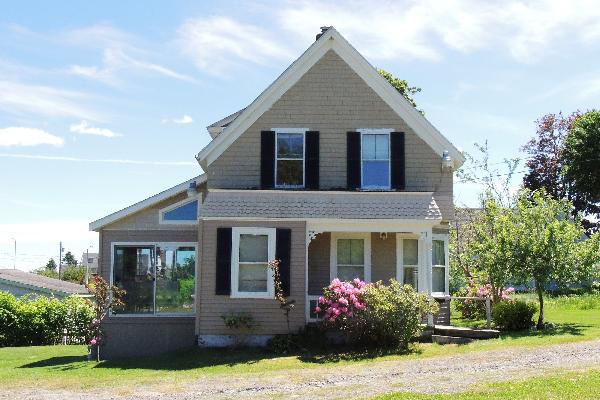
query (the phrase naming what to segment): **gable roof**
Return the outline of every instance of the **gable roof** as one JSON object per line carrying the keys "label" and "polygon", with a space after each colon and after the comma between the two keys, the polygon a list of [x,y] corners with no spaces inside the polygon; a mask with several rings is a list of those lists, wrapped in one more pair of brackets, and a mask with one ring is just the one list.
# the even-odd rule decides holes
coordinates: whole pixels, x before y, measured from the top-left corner
{"label": "gable roof", "polygon": [[89,228],[90,231],[97,231],[105,226],[142,210],[185,191],[189,188],[190,183],[194,182],[198,185],[206,182],[206,175],[202,174],[159,193],[146,199],[97,220],[90,223]]}
{"label": "gable roof", "polygon": [[445,137],[394,88],[376,70],[335,28],[330,27],[266,89],[247,107],[243,110],[230,116],[235,116],[213,140],[197,154],[196,159],[204,170],[213,162],[316,63],[327,51],[332,50],[336,52],[407,124],[420,137],[435,151],[441,156],[444,151],[448,151],[454,163],[454,167],[458,168],[464,161],[464,155]]}
{"label": "gable roof", "polygon": [[50,294],[57,292],[68,294],[73,294],[86,295],[88,292],[85,286],[70,282],[60,280],[15,269],[0,269],[0,281],[13,284],[18,286],[46,292]]}

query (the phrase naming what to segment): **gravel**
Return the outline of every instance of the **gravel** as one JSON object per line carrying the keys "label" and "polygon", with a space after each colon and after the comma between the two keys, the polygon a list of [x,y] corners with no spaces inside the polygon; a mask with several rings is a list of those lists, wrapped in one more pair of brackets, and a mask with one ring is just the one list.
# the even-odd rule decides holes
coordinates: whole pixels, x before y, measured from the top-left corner
{"label": "gravel", "polygon": [[467,390],[472,385],[522,379],[546,374],[555,371],[576,371],[593,368],[600,368],[600,340],[533,348],[515,347],[507,349],[472,352],[463,354],[411,360],[371,362],[359,365],[329,365],[321,367],[255,374],[223,375],[208,376],[197,380],[176,383],[169,386],[135,387],[126,390],[56,391],[33,389],[3,389],[0,393],[0,399],[14,400],[41,399],[71,400],[84,398],[88,400],[129,399],[157,400],[170,399],[182,400],[195,399],[245,399],[284,398],[297,399],[312,398],[329,399],[353,397],[370,397],[380,394],[402,391],[425,393],[455,393]]}

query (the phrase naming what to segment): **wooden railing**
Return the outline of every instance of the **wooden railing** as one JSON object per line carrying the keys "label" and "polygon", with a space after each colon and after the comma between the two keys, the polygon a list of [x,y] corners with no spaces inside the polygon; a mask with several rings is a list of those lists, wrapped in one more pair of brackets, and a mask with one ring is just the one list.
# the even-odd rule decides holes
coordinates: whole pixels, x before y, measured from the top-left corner
{"label": "wooden railing", "polygon": [[453,300],[467,300],[485,301],[486,307],[486,326],[489,330],[491,327],[491,299],[486,297],[486,298],[475,297],[467,296],[444,296],[443,298],[450,301]]}

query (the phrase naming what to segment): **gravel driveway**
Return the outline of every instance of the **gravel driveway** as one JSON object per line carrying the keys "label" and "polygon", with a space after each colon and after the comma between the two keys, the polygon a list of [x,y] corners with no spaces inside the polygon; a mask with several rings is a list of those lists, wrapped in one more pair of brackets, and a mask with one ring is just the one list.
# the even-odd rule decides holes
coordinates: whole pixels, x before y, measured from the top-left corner
{"label": "gravel driveway", "polygon": [[327,366],[289,371],[280,371],[266,374],[243,374],[236,376],[212,376],[189,382],[182,382],[169,386],[139,387],[127,392],[91,391],[79,392],[26,389],[2,391],[0,399],[15,400],[40,398],[62,400],[85,399],[142,399],[146,400],[165,399],[234,399],[294,398],[303,399],[310,398],[331,399],[345,397],[368,397],[389,392],[408,391],[423,393],[450,393],[464,391],[472,384],[497,382],[537,376],[553,371],[573,371],[600,367],[600,340],[532,348],[513,348],[489,351],[484,351],[416,360],[374,362],[362,365]]}

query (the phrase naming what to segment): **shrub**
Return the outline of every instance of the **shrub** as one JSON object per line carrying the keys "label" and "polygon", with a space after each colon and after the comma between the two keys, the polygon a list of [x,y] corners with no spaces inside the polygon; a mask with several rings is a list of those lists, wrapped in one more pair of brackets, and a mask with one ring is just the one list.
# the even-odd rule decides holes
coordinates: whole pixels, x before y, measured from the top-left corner
{"label": "shrub", "polygon": [[496,326],[506,330],[521,330],[530,328],[533,324],[533,315],[537,312],[537,307],[534,303],[518,300],[514,301],[501,301],[494,305],[492,312],[492,318]]}
{"label": "shrub", "polygon": [[[485,299],[494,299],[494,290],[491,284],[488,283],[478,288],[475,286],[464,287],[453,295],[457,297],[476,297],[482,300],[472,299],[464,299],[456,302],[456,309],[461,312],[463,318],[468,319],[482,319],[486,318],[486,304]],[[512,296],[515,292],[514,288],[511,287],[498,290],[497,297],[499,301],[512,301]]]}
{"label": "shrub", "polygon": [[0,292],[0,347],[9,346],[21,346],[57,344],[62,343],[65,329],[67,333],[67,343],[85,343],[89,335],[88,326],[93,318],[93,309],[90,302],[82,298],[74,296],[61,300],[41,296],[33,299],[27,297],[17,298],[8,292]]}
{"label": "shrub", "polygon": [[390,346],[406,349],[411,339],[419,334],[423,318],[430,313],[437,313],[437,304],[425,295],[417,292],[409,285],[404,286],[394,279],[390,280],[387,286],[381,281],[368,285],[357,279],[351,282],[343,282],[336,279],[325,290],[325,294],[319,301],[319,306],[315,311],[324,315],[324,322],[329,326],[344,332],[348,342],[355,344]]}

